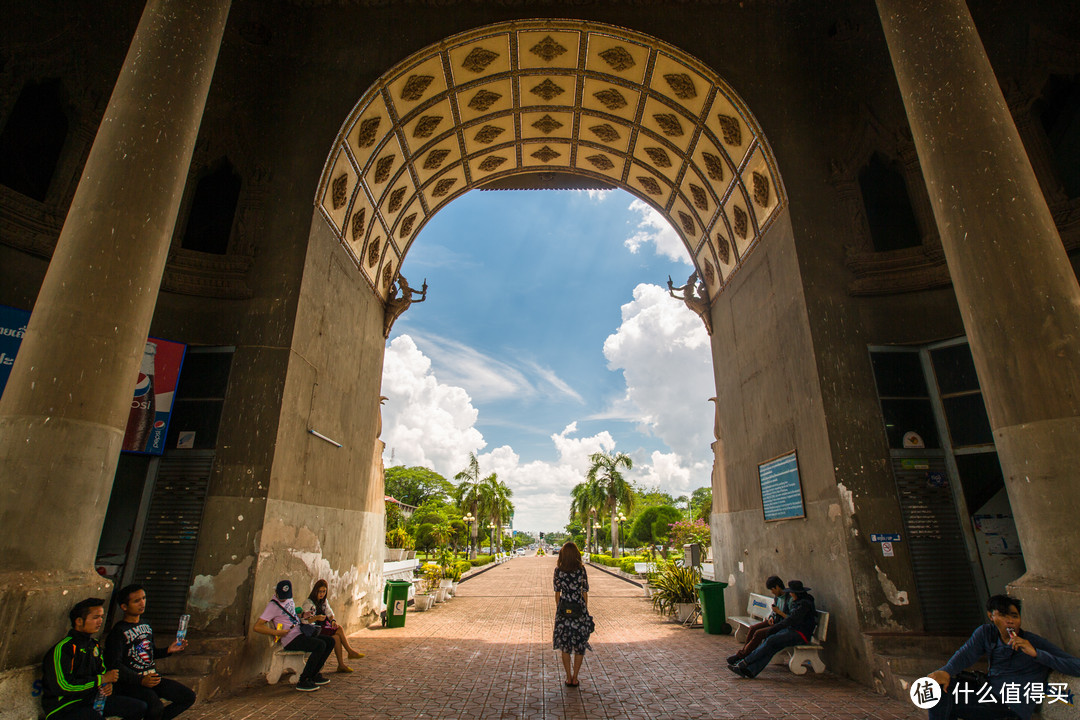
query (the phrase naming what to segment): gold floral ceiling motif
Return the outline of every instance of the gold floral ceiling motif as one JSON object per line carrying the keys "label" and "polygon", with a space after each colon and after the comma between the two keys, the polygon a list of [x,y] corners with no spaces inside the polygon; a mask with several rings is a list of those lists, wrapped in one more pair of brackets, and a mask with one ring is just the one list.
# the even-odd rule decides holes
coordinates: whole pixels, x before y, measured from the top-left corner
{"label": "gold floral ceiling motif", "polygon": [[712,298],[718,295],[787,202],[774,158],[753,116],[732,89],[703,63],[656,38],[612,26],[569,20],[537,20],[500,23],[459,34],[417,53],[390,69],[358,102],[346,120],[324,168],[315,204],[376,294],[384,298],[413,240],[437,210],[463,193],[523,173],[572,173],[625,189],[656,208],[679,233]]}

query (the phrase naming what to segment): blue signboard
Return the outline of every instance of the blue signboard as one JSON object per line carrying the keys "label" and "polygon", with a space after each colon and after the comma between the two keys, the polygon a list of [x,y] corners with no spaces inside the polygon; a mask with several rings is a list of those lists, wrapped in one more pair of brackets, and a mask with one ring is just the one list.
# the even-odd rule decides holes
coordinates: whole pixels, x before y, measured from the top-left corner
{"label": "blue signboard", "polygon": [[0,305],[0,394],[2,394],[10,374],[14,360],[26,330],[31,312]]}
{"label": "blue signboard", "polygon": [[901,536],[898,532],[894,534],[871,534],[870,536],[871,542],[897,542],[901,541]]}
{"label": "blue signboard", "polygon": [[805,512],[799,475],[796,451],[791,452],[759,465],[759,476],[765,521],[770,521],[805,517]]}

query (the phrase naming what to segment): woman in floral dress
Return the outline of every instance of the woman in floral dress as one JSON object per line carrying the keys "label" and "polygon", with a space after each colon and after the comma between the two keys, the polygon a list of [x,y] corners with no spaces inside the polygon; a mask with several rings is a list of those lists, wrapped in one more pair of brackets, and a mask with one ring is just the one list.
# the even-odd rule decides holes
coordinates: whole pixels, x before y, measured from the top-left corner
{"label": "woman in floral dress", "polygon": [[[594,628],[593,618],[588,614],[588,578],[578,549],[573,542],[567,542],[560,550],[554,577],[555,602],[558,609],[554,625],[553,647],[561,652],[561,658],[566,674],[565,685],[576,688],[579,684],[578,673],[586,650],[591,650],[588,640]],[[581,612],[575,617],[568,617],[565,611],[568,604],[580,606]]]}

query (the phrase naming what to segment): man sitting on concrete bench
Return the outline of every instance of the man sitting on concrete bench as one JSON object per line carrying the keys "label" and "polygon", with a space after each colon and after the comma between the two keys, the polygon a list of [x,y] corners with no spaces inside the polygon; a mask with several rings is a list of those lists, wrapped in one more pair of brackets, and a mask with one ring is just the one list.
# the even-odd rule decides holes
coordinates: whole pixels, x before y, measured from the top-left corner
{"label": "man sitting on concrete bench", "polygon": [[790,611],[792,603],[790,595],[784,593],[784,582],[776,575],[767,578],[766,587],[772,594],[775,599],[771,614],[763,621],[749,626],[748,630],[747,641],[741,649],[733,655],[727,658],[728,665],[733,665],[746,657],[758,647],[772,631],[775,623],[787,617]]}
{"label": "man sitting on concrete bench", "polygon": [[791,610],[787,617],[773,624],[771,631],[760,646],[744,658],[727,666],[735,673],[746,678],[754,678],[768,665],[774,655],[784,648],[809,643],[814,634],[817,624],[817,614],[813,598],[800,580],[793,580],[781,591],[790,594],[792,601]]}
{"label": "man sitting on concrete bench", "polygon": [[325,662],[334,649],[334,641],[332,637],[318,635],[319,630],[316,626],[302,622],[297,613],[294,602],[291,581],[283,580],[276,585],[275,594],[256,622],[253,629],[257,633],[279,637],[285,650],[306,652],[310,654],[297,684],[297,690],[308,692],[318,690],[320,685],[327,684],[330,680],[320,673]]}

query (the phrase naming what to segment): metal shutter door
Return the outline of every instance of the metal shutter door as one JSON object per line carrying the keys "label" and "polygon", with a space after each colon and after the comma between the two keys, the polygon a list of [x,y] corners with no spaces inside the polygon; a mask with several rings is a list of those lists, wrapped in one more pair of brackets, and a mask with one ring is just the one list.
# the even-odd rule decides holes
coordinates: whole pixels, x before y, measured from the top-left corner
{"label": "metal shutter door", "polygon": [[143,619],[151,624],[162,635],[169,634],[185,610],[187,593],[190,585],[203,511],[214,454],[195,452],[162,456],[158,470],[136,566],[134,581],[145,586],[148,598],[147,609]]}
{"label": "metal shutter door", "polygon": [[919,458],[918,464],[928,466],[919,470],[904,466],[904,458],[893,457],[892,465],[906,530],[923,615],[925,631],[966,635],[984,621],[977,598],[977,593],[950,486],[934,487],[927,480],[928,472],[937,472],[948,478],[944,457]]}

